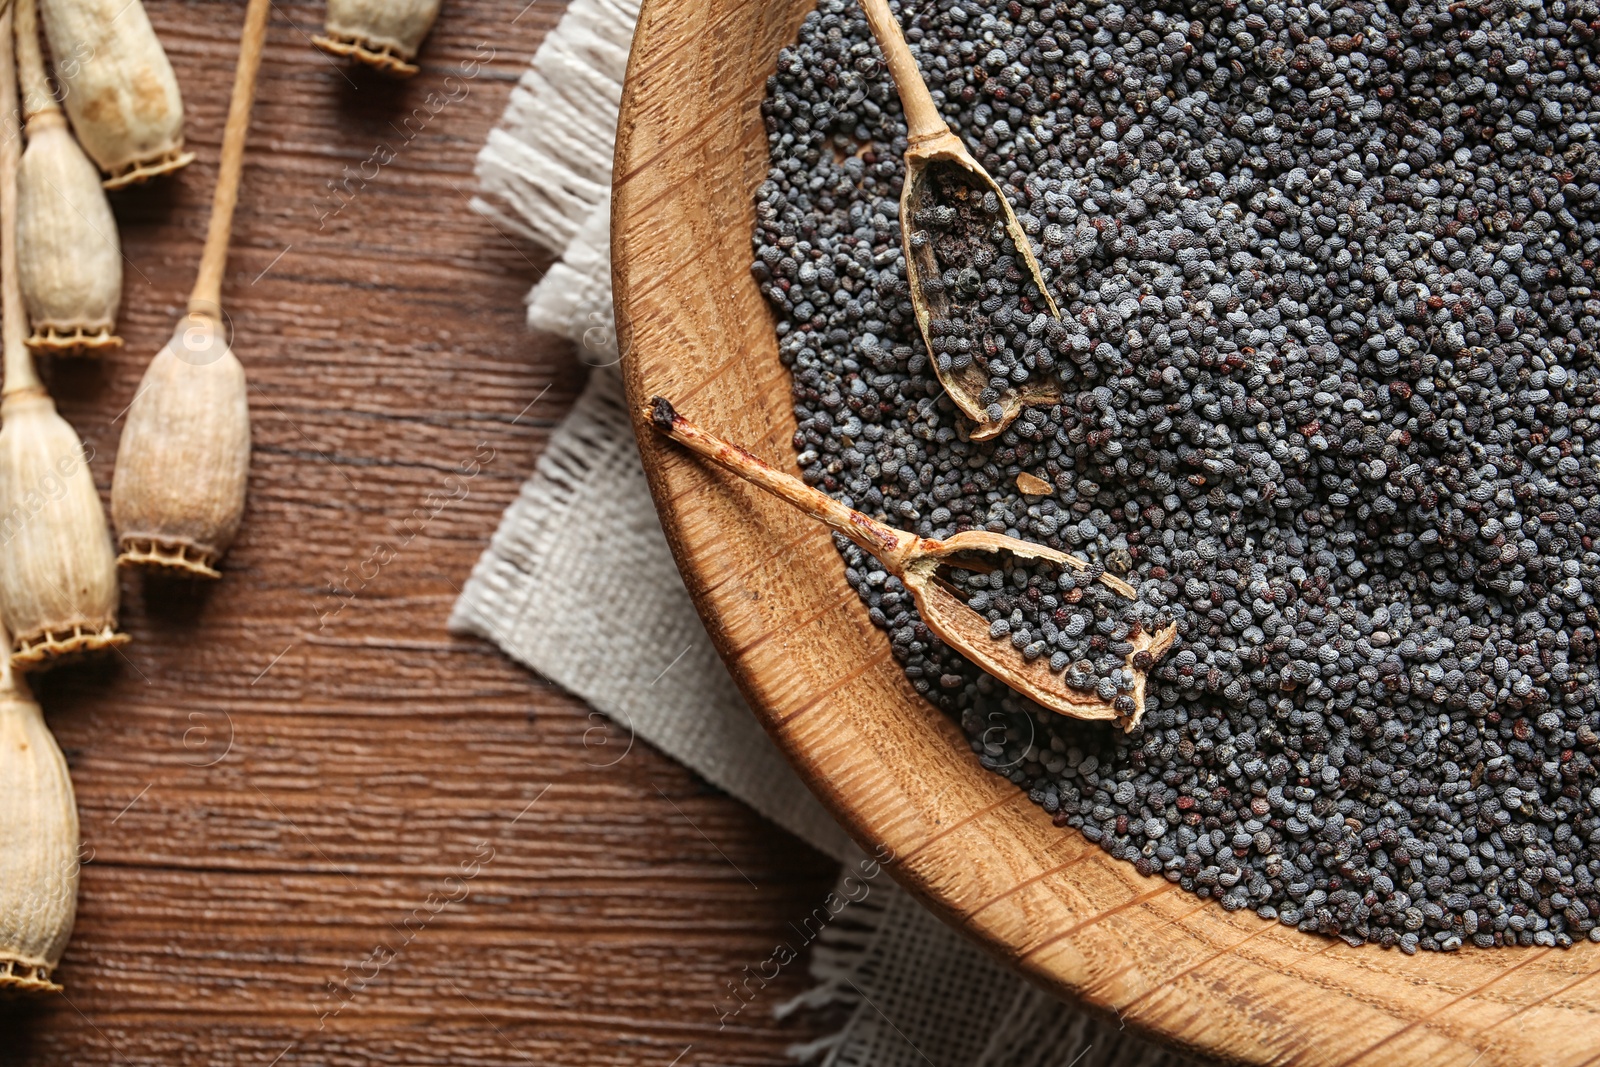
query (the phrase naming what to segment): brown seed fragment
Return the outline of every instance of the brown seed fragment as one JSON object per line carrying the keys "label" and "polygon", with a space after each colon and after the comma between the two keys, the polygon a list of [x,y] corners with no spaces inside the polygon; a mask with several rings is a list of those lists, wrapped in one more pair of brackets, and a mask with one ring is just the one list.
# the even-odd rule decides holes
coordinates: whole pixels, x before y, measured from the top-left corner
{"label": "brown seed fragment", "polygon": [[1038,496],[1050,495],[1055,491],[1051,483],[1026,472],[1017,474],[1016,481],[1017,488],[1025,495]]}

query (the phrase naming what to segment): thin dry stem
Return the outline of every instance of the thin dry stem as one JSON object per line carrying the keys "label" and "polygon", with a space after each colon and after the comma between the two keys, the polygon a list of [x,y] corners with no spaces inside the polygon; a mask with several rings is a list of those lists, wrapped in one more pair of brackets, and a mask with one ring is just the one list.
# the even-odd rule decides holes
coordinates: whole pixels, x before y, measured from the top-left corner
{"label": "thin dry stem", "polygon": [[[20,161],[21,143],[14,49],[0,46],[0,110],[3,114],[0,149],[0,315],[4,319],[0,337],[3,341],[4,384],[0,396],[43,389],[26,344],[28,330],[18,270],[17,237],[17,175]],[[13,35],[14,5],[8,3],[0,21],[0,41],[10,41]]]}
{"label": "thin dry stem", "polygon": [[31,124],[37,116],[50,113],[61,114],[47,75],[39,37],[37,0],[13,0],[16,10],[15,21],[16,59],[21,86],[24,121]]}
{"label": "thin dry stem", "polygon": [[898,89],[907,123],[909,140],[913,147],[932,140],[951,136],[951,132],[938,110],[887,0],[860,0],[861,6]]}
{"label": "thin dry stem", "polygon": [[249,0],[240,41],[238,61],[223,138],[217,183],[214,193],[212,210],[198,274],[189,302],[189,311],[216,317],[220,316],[222,279],[228,254],[233,216],[237,205],[244,153],[267,22],[272,0]]}
{"label": "thin dry stem", "polygon": [[678,413],[669,401],[657,396],[652,402],[650,416],[654,425],[665,434],[699,454],[784,500],[839,532],[879,559],[897,575],[901,575],[922,538],[896,530],[844,505],[826,494],[771,467],[747,451],[707,433]]}

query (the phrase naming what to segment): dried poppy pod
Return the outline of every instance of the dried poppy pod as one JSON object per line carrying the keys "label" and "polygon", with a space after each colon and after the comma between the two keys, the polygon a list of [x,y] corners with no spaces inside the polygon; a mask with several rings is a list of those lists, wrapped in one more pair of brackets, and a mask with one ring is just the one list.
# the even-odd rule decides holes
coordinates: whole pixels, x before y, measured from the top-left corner
{"label": "dried poppy pod", "polygon": [[18,173],[18,265],[23,296],[33,331],[27,342],[32,349],[64,354],[95,353],[122,345],[114,331],[122,284],[122,260],[117,226],[96,168],[73,137],[50,91],[39,43],[36,0],[17,0],[15,29],[27,143]]}
{"label": "dried poppy pod", "polygon": [[60,991],[52,978],[73,930],[79,881],[80,829],[68,767],[25,683],[0,658],[0,992],[34,993]]}
{"label": "dried poppy pod", "polygon": [[115,563],[104,512],[79,439],[40,386],[12,389],[14,375],[8,370],[4,398],[0,405],[0,524],[0,612],[14,626],[12,662],[24,670],[68,654],[89,652],[126,643],[127,636],[116,631],[119,594]]}
{"label": "dried poppy pod", "polygon": [[200,267],[185,318],[179,322],[171,340],[153,359],[128,410],[112,486],[112,516],[118,532],[121,564],[163,568],[194,576],[219,577],[216,565],[235,537],[243,514],[250,452],[249,415],[244,372],[229,343],[220,304],[220,292],[242,168],[244,148],[270,0],[249,0],[222,148],[217,187]]}
{"label": "dried poppy pod", "polygon": [[420,69],[412,62],[423,40],[433,25],[440,8],[440,0],[328,0],[324,33],[312,39],[318,47],[329,53],[352,58],[397,77],[411,77]]}
{"label": "dried poppy pod", "polygon": [[228,344],[219,317],[193,308],[149,365],[127,414],[112,486],[112,511],[123,565],[158,567],[210,578],[220,577],[216,565],[234,539],[242,519],[250,453],[249,417],[244,370]]}
{"label": "dried poppy pod", "polygon": [[[127,636],[116,632],[118,584],[104,513],[79,438],[58,412],[37,377],[26,343],[26,323],[17,269],[16,226],[16,186],[19,154],[16,91],[12,48],[0,49],[0,109],[3,113],[4,141],[0,146],[0,311],[3,315],[4,386],[0,391],[0,615],[11,628],[11,664],[25,669],[65,655],[92,651],[126,642]],[[6,12],[4,30],[9,39],[11,12]]]}
{"label": "dried poppy pod", "polygon": [[140,0],[41,0],[43,20],[68,116],[81,144],[106,177],[105,188],[120,188],[181,168],[195,157],[184,150],[182,102],[174,73]]}

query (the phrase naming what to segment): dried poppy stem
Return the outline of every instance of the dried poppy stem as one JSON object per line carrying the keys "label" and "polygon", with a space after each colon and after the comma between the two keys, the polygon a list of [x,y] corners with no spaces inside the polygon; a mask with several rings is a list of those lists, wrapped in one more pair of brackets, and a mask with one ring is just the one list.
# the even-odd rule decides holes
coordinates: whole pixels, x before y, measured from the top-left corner
{"label": "dried poppy stem", "polygon": [[[899,578],[910,592],[924,622],[943,641],[990,675],[1046,708],[1069,717],[1093,720],[1121,720],[1130,731],[1143,718],[1147,670],[1169,650],[1177,634],[1173,624],[1131,638],[1133,649],[1124,664],[1135,680],[1130,693],[1110,700],[1072,688],[1042,660],[1028,661],[1019,654],[1008,654],[990,638],[988,621],[957,597],[939,576],[941,566],[969,567],[989,555],[1043,560],[1082,572],[1091,568],[1085,560],[1040,545],[983,531],[968,531],[940,541],[895,529],[850,508],[792,476],[776,470],[743,449],[715,437],[680,415],[669,401],[658,396],[652,400],[647,414],[656,429],[693,451],[830,526],[876,558],[889,573]],[[1130,601],[1138,598],[1135,589],[1113,576],[1102,574],[1098,581]]]}
{"label": "dried poppy stem", "polygon": [[244,371],[229,342],[219,301],[242,169],[244,149],[271,0],[249,0],[222,147],[218,178],[206,240],[187,311],[170,340],[151,361],[126,418],[112,489],[112,515],[119,533],[120,564],[162,568],[193,576],[220,577],[215,565],[233,541],[243,515],[250,454],[250,424]]}
{"label": "dried poppy stem", "polygon": [[[76,804],[67,765],[24,681],[15,675],[6,659],[0,657],[0,992],[40,993],[60,990],[52,978],[70,937],[74,923],[78,893],[80,834]],[[8,640],[0,625],[0,642]]]}
{"label": "dried poppy stem", "polygon": [[107,177],[104,184],[112,189],[140,182],[187,165],[195,157],[183,149],[183,108],[176,78],[140,0],[41,0],[43,21],[71,124],[85,150]]}
{"label": "dried poppy stem", "polygon": [[122,259],[117,226],[96,169],[67,128],[66,120],[51,91],[38,38],[37,0],[16,0],[15,31],[27,145],[23,153],[18,178],[18,252],[21,289],[33,330],[28,342],[30,348],[62,354],[95,353],[123,344],[114,332],[122,285]]}
{"label": "dried poppy stem", "polygon": [[440,0],[328,0],[324,34],[313,37],[313,43],[328,53],[351,58],[397,77],[411,77],[420,69],[412,62],[424,38],[432,27],[440,7]]}
{"label": "dried poppy stem", "polygon": [[[4,387],[0,391],[0,588],[0,614],[12,630],[7,646],[12,664],[26,669],[61,657],[125,643],[128,636],[115,631],[119,591],[105,516],[81,443],[42,386],[26,344],[27,326],[17,266],[17,179],[20,136],[13,49],[0,47],[0,109],[3,113],[4,143],[0,145],[0,310],[3,314]],[[11,39],[13,12],[8,6],[2,21],[4,41]]]}

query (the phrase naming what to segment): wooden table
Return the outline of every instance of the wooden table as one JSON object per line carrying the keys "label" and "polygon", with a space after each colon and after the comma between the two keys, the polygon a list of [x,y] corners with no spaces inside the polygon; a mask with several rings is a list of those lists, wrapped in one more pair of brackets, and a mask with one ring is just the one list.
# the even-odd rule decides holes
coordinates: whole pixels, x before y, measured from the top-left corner
{"label": "wooden table", "polygon": [[[0,1062],[37,1064],[772,1064],[820,1023],[773,1023],[769,1009],[810,982],[796,963],[724,1029],[713,1007],[828,890],[834,865],[642,744],[607,769],[626,741],[577,700],[513,665],[488,645],[445,633],[448,612],[501,514],[582,383],[572,346],[526,330],[521,298],[549,260],[469,210],[473,159],[535,47],[561,14],[553,0],[448,0],[415,81],[393,84],[324,59],[308,42],[321,25],[321,4],[275,4],[224,296],[250,382],[255,443],[248,514],[221,583],[203,588],[124,579],[125,656],[38,680],[40,697],[73,771],[87,850],[76,934],[59,973],[66,995],[0,1008]],[[147,0],[183,87],[196,163],[175,179],[115,196],[127,262],[121,353],[100,365],[59,363],[45,370],[64,413],[92,447],[95,481],[107,493],[124,409],[184,302],[201,244],[243,2]],[[483,65],[432,115],[426,99],[474,58]]]}

